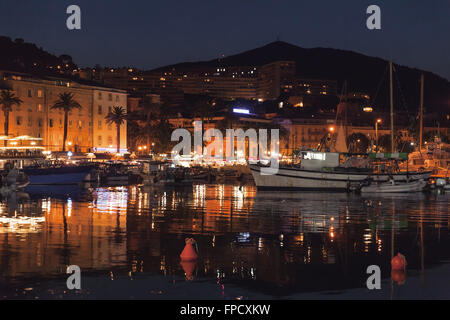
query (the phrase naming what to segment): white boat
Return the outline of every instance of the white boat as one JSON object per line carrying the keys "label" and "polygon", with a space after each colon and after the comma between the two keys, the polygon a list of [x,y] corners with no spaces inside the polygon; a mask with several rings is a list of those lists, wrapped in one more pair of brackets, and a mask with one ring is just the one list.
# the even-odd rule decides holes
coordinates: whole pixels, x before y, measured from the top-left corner
{"label": "white boat", "polygon": [[[369,168],[345,167],[340,166],[340,153],[327,152],[305,151],[302,155],[300,166],[281,166],[270,175],[265,175],[261,174],[262,165],[256,164],[249,165],[256,185],[259,190],[316,190],[341,191],[358,190],[363,181],[369,179],[379,182],[384,182],[389,181],[390,177],[389,173],[375,173]],[[426,179],[430,176],[431,172],[399,172],[391,174],[395,181],[412,181]]]}
{"label": "white boat", "polygon": [[400,193],[419,192],[423,191],[427,185],[426,181],[422,180],[415,180],[417,181],[405,182],[397,182],[393,183],[389,182],[379,183],[373,183],[370,185],[362,187],[360,191],[362,193]]}

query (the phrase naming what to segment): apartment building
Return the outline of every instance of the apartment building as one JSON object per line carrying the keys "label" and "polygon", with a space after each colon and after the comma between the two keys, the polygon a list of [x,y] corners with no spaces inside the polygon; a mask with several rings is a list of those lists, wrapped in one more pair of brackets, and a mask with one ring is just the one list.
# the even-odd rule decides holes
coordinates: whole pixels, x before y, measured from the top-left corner
{"label": "apartment building", "polygon": [[143,72],[131,68],[105,69],[93,71],[89,70],[80,73],[80,76],[99,80],[110,86],[126,90],[134,94],[144,95],[152,93],[160,95],[162,101],[180,105],[183,101],[183,94],[202,94],[225,99],[243,99],[264,101],[278,99],[281,94],[298,95],[308,104],[313,104],[318,98],[332,96],[336,96],[336,81],[297,78],[295,61],[275,61],[261,66],[199,66],[175,67],[170,70],[159,70]]}
{"label": "apartment building", "polygon": [[[113,106],[120,106],[127,110],[127,92],[122,90],[107,88],[91,84],[85,84],[61,78],[39,77],[31,75],[4,71],[0,71],[0,78],[4,86],[12,90],[23,102],[18,106],[14,105],[9,117],[9,136],[27,135],[44,139],[42,144],[47,150],[54,151],[62,150],[64,126],[64,112],[60,110],[51,108],[58,99],[59,94],[69,92],[73,94],[76,101],[81,105],[81,109],[75,109],[69,113],[67,133],[66,149],[76,152],[107,151],[115,152],[116,144],[116,132],[113,125],[107,126],[105,117]],[[120,150],[126,151],[126,123],[121,130]],[[5,123],[4,115],[0,112],[0,122]]]}
{"label": "apartment building", "polygon": [[[111,89],[94,88],[92,91],[93,105],[93,112],[92,119],[93,123],[92,128],[93,146],[93,151],[98,152],[109,152],[113,153],[117,151],[117,125],[108,122],[105,117],[111,112],[113,111],[113,107],[122,107],[126,112],[127,108],[127,94],[123,92],[111,91]],[[127,152],[127,133],[126,122],[120,126],[120,152]]]}

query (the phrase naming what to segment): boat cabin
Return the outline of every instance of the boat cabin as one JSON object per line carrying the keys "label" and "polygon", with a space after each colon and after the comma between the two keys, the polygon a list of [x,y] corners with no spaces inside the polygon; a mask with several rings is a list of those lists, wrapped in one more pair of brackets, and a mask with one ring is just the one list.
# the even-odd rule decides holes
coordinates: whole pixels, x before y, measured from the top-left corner
{"label": "boat cabin", "polygon": [[340,154],[338,153],[327,152],[307,151],[301,151],[301,158],[300,167],[303,169],[313,169],[318,170],[324,168],[324,167],[329,168],[334,168],[339,167],[340,161]]}

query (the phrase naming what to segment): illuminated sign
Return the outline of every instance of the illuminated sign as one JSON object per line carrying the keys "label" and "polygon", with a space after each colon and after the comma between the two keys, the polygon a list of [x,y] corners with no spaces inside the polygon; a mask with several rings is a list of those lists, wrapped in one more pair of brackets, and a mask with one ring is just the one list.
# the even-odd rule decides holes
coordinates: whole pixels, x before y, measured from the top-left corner
{"label": "illuminated sign", "polygon": [[307,152],[304,156],[303,158],[309,160],[325,160],[326,158],[326,154],[324,153],[319,153]]}
{"label": "illuminated sign", "polygon": [[233,107],[233,112],[235,113],[248,114],[250,113],[248,109],[234,108]]}

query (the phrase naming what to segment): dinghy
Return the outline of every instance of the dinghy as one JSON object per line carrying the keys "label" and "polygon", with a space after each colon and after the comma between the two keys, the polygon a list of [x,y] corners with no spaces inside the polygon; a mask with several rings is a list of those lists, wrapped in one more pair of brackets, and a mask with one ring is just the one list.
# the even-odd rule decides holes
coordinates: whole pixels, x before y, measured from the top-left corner
{"label": "dinghy", "polygon": [[361,193],[397,193],[418,192],[423,191],[427,184],[424,180],[415,180],[410,182],[399,182],[391,183],[393,182],[379,183],[373,183],[367,186],[363,186],[360,190]]}

